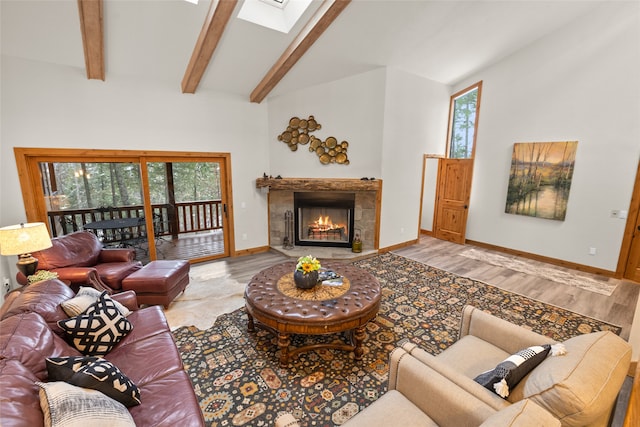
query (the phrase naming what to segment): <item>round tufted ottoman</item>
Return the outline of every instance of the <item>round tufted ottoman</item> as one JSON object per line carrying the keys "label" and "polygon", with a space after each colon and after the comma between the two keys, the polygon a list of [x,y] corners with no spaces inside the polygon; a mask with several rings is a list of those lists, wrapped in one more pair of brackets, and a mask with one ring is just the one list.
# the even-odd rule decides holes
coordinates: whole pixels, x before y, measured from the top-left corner
{"label": "round tufted ottoman", "polygon": [[[376,316],[380,305],[381,294],[379,282],[369,273],[352,265],[339,263],[323,263],[323,267],[329,268],[344,277],[343,283],[339,286],[318,284],[314,289],[305,290],[296,288],[292,278],[296,263],[292,261],[276,265],[259,272],[250,281],[245,290],[245,297],[249,331],[253,332],[255,328],[254,320],[278,334],[278,344],[280,351],[280,366],[287,366],[290,356],[316,348],[332,348],[354,352],[355,358],[361,360],[363,353],[364,329],[367,322]],[[342,332],[351,331],[349,343],[321,343],[290,349],[290,334],[316,335]]]}

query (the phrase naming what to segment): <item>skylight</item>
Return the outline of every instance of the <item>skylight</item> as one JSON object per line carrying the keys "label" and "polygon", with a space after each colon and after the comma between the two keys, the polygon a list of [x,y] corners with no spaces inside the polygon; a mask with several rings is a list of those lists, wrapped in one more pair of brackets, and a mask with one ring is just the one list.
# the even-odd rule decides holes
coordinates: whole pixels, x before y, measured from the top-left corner
{"label": "skylight", "polygon": [[277,7],[283,9],[285,8],[287,3],[288,3],[288,0],[260,0],[272,6]]}
{"label": "skylight", "polygon": [[288,33],[305,11],[310,4],[312,0],[245,0],[238,14],[238,18],[258,25],[285,33]]}

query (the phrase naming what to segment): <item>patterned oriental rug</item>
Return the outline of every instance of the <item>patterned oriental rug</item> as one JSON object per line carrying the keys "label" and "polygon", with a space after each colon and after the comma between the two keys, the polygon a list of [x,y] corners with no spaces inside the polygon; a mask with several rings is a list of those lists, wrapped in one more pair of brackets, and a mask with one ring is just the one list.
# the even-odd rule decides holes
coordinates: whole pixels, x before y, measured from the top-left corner
{"label": "patterned oriental rug", "polygon": [[[406,340],[414,342],[432,354],[438,354],[455,341],[462,310],[465,304],[472,304],[496,315],[560,341],[579,334],[600,330],[621,331],[618,327],[485,284],[431,267],[391,253],[353,262],[357,266],[369,271],[378,278],[383,291],[380,311],[376,319],[368,324],[364,358],[355,362],[352,353],[328,349],[322,349],[299,354],[286,370],[278,366],[277,343],[274,335],[261,329],[254,333],[247,332],[247,318],[244,308],[218,317],[213,327],[203,331],[193,327],[182,327],[173,332],[186,369],[191,379],[208,426],[271,426],[279,413],[290,412],[305,426],[331,426],[340,425],[381,396],[386,390],[388,371],[388,353]],[[344,339],[339,334],[320,337],[293,336],[291,345],[296,346],[322,340]]]}

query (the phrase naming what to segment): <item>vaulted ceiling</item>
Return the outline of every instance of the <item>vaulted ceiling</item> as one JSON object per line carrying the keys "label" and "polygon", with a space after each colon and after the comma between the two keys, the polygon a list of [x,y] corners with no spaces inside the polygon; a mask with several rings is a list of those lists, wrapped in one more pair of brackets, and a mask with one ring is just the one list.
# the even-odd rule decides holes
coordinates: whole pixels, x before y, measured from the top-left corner
{"label": "vaulted ceiling", "polygon": [[2,54],[83,69],[86,77],[102,79],[108,84],[110,77],[117,75],[161,82],[185,93],[219,91],[239,94],[254,102],[259,102],[267,96],[280,94],[350,76],[381,67],[394,67],[452,86],[471,74],[512,54],[538,39],[544,37],[607,1],[517,0],[508,1],[354,0],[314,0],[288,35],[236,18],[244,0],[199,0],[198,5],[181,0],[0,0]]}

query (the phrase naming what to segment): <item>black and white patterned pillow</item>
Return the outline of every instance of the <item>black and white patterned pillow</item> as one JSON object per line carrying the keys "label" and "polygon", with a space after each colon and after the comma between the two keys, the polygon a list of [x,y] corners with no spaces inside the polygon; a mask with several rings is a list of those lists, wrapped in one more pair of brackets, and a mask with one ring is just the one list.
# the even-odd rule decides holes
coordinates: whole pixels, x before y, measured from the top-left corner
{"label": "black and white patterned pillow", "polygon": [[541,346],[532,346],[521,350],[510,356],[500,363],[493,369],[485,372],[477,376],[474,380],[486,388],[497,393],[499,395],[504,398],[508,397],[510,390],[518,384],[525,376],[545,359],[551,350],[551,345],[546,344]]}
{"label": "black and white patterned pillow", "polygon": [[140,404],[140,392],[137,386],[112,363],[104,359],[93,356],[70,356],[66,357],[54,357],[45,359],[50,381],[63,381],[76,386],[98,390],[128,407]]}
{"label": "black and white patterned pillow", "polygon": [[67,340],[84,355],[96,355],[101,356],[105,355],[125,336],[133,329],[133,325],[123,316],[107,293],[103,292],[97,302],[88,307],[83,314],[64,320],[58,321],[58,325],[65,332]]}
{"label": "black and white patterned pillow", "polygon": [[51,382],[45,383],[35,382],[39,389],[40,405],[44,414],[44,425],[54,427],[136,427],[132,417],[124,405],[96,390],[86,389],[62,382]]}

